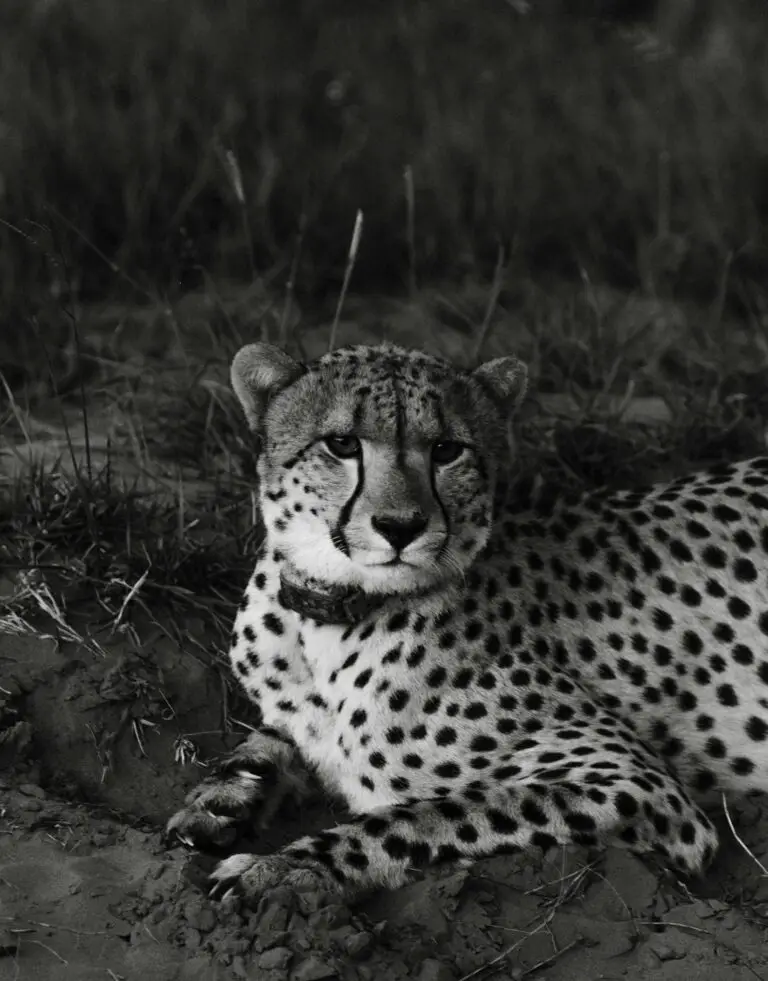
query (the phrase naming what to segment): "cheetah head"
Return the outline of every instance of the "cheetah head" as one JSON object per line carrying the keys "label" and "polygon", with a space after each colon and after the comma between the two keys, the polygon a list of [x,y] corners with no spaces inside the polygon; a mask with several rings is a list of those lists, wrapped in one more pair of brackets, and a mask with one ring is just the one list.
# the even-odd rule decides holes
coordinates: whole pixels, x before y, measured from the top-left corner
{"label": "cheetah head", "polygon": [[299,575],[328,586],[357,589],[369,594],[407,594],[424,590],[464,573],[489,540],[497,481],[510,456],[509,419],[526,388],[526,368],[511,356],[494,360],[467,372],[430,356],[388,345],[339,349],[305,366],[270,344],[251,344],[239,350],[232,364],[232,383],[250,426],[262,441],[258,467],[262,514],[271,545],[279,549]]}

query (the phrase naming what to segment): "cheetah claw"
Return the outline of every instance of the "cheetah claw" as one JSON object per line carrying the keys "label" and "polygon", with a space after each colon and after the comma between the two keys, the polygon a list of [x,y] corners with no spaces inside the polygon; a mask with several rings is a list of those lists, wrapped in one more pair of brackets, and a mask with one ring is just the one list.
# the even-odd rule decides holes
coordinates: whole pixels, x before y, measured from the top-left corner
{"label": "cheetah claw", "polygon": [[234,775],[234,779],[205,781],[188,795],[185,808],[173,815],[166,825],[165,834],[166,841],[171,844],[177,841],[190,848],[209,846],[219,848],[232,845],[237,836],[239,826],[247,823],[255,805],[261,800],[262,778],[245,770],[238,770]]}
{"label": "cheetah claw", "polygon": [[233,855],[219,863],[211,874],[212,886],[209,892],[209,897],[224,900],[235,894],[247,905],[255,906],[264,892],[279,886],[287,888],[295,892],[312,892],[331,893],[340,891],[338,884],[322,865],[292,858],[285,855],[265,856],[243,853]]}

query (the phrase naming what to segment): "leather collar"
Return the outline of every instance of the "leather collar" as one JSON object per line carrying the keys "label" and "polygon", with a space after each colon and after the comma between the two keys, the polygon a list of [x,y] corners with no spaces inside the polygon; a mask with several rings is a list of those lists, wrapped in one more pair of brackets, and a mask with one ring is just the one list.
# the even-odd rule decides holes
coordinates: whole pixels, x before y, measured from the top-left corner
{"label": "leather collar", "polygon": [[278,602],[285,608],[290,609],[302,616],[323,624],[346,626],[354,626],[371,614],[379,610],[390,597],[383,595],[366,594],[363,590],[350,587],[326,587],[314,581],[310,584],[305,582],[299,583],[289,580],[283,573],[278,594]]}

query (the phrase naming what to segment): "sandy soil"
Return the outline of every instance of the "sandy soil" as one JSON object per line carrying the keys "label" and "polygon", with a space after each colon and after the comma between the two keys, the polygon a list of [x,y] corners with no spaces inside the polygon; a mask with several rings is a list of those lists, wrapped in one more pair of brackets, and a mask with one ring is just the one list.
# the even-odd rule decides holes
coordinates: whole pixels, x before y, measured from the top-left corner
{"label": "sandy soil", "polygon": [[[768,881],[725,828],[722,853],[705,881],[685,884],[661,879],[628,853],[614,848],[597,857],[574,851],[541,860],[494,859],[438,877],[431,875],[396,894],[376,895],[352,907],[276,890],[251,913],[207,900],[204,875],[214,860],[165,847],[159,830],[204,770],[200,763],[238,739],[220,736],[223,703],[220,667],[201,650],[188,650],[156,628],[140,638],[130,630],[118,636],[94,632],[83,645],[27,636],[0,635],[0,725],[0,978],[24,981],[198,981],[256,978],[272,981],[319,981],[325,979],[452,981],[469,978],[624,979],[631,981],[750,981],[768,977]],[[737,831],[759,859],[768,864],[765,802],[757,799],[730,805]],[[320,808],[300,820],[289,815],[266,839],[244,845],[268,851],[311,826],[334,823],[334,813]],[[199,762],[175,760],[179,736],[193,733]]]}

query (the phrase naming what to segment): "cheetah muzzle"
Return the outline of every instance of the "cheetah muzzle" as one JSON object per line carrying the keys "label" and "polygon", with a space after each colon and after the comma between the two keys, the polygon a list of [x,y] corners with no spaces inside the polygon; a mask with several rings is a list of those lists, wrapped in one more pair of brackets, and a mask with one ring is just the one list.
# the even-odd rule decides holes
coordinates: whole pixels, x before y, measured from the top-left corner
{"label": "cheetah muzzle", "polygon": [[450,862],[570,843],[596,847],[610,840],[656,856],[683,874],[701,872],[716,851],[716,834],[695,796],[714,787],[741,794],[768,787],[768,459],[723,465],[662,485],[631,491],[600,490],[574,496],[514,478],[515,454],[508,423],[525,391],[526,371],[514,358],[501,358],[467,372],[419,352],[389,346],[344,348],[304,366],[269,345],[243,347],[233,362],[232,381],[250,426],[261,439],[258,492],[266,533],[236,621],[230,655],[233,669],[264,721],[187,800],[167,829],[191,844],[231,847],[240,826],[266,826],[286,798],[309,794],[311,772],[329,794],[341,796],[354,816],[339,827],[294,841],[272,856],[233,854],[214,871],[214,892],[238,892],[250,905],[276,883],[350,894],[376,887],[399,887],[417,870]]}

